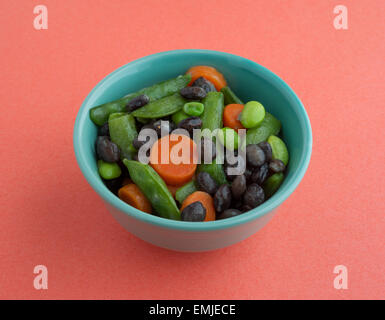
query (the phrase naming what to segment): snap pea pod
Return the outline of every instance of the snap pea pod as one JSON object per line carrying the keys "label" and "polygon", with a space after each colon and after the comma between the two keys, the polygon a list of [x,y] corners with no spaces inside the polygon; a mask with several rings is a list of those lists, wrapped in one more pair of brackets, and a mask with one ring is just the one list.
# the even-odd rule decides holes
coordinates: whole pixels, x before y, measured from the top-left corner
{"label": "snap pea pod", "polygon": [[135,121],[134,117],[130,114],[122,114],[124,115],[113,113],[115,114],[111,114],[108,121],[111,140],[113,142],[120,148],[121,152],[123,158],[131,159],[133,155],[136,151],[132,144],[133,140],[138,134],[136,128]]}
{"label": "snap pea pod", "polygon": [[266,198],[270,198],[279,188],[281,184],[284,179],[284,174],[282,173],[276,173],[272,175],[264,182],[263,187],[265,195]]}
{"label": "snap pea pod", "polygon": [[173,114],[182,109],[187,100],[182,97],[179,93],[175,93],[175,94],[165,97],[149,103],[131,113],[135,117],[146,118],[150,118],[152,119],[157,118],[161,118]]}
{"label": "snap pea pod", "polygon": [[[202,125],[202,129],[208,129],[212,131],[219,129],[223,127],[223,117],[224,101],[224,97],[222,92],[208,92],[206,96],[203,100],[204,106],[205,106],[203,114],[201,115]],[[215,158],[212,163],[208,164],[199,164],[197,171],[200,172],[205,172],[209,173],[216,182],[220,185],[228,183],[224,172],[223,165],[216,162]]]}
{"label": "snap pea pod", "polygon": [[267,140],[267,141],[270,145],[272,149],[272,158],[281,160],[285,165],[285,167],[288,163],[289,159],[289,155],[288,150],[285,143],[284,144],[283,140],[278,137],[274,135],[271,135]]}
{"label": "snap pea pod", "polygon": [[123,161],[129,172],[130,176],[133,181],[139,188],[150,202],[154,210],[162,217],[176,220],[180,220],[180,212],[172,195],[168,189],[165,183],[151,166],[136,161],[124,159]]}
{"label": "snap pea pod", "polygon": [[232,104],[243,104],[243,103],[235,94],[229,87],[223,87],[220,91],[223,93],[224,97],[224,103],[225,105]]}
{"label": "snap pea pod", "polygon": [[208,92],[206,96],[203,100],[204,108],[204,112],[200,117],[202,121],[202,129],[209,129],[212,131],[219,128],[223,128],[223,120],[224,98],[223,93],[219,92]]}
{"label": "snap pea pod", "polygon": [[194,181],[191,181],[189,182],[178,189],[175,194],[175,198],[181,205],[185,198],[194,192],[197,191],[197,188]]}
{"label": "snap pea pod", "polygon": [[266,111],[265,117],[261,124],[257,127],[247,130],[246,139],[246,144],[257,144],[263,141],[266,141],[270,135],[276,135],[280,132],[281,125],[280,121],[275,118],[274,116],[267,112]]}
{"label": "snap pea pod", "polygon": [[187,74],[185,75],[181,75],[173,79],[167,80],[146,88],[144,88],[134,93],[129,94],[124,97],[117,100],[100,105],[90,109],[90,117],[93,122],[97,125],[101,126],[107,121],[110,114],[113,113],[125,111],[125,107],[129,101],[137,96],[144,94],[150,98],[150,102],[154,101],[175,93],[186,86],[191,80],[191,75]]}

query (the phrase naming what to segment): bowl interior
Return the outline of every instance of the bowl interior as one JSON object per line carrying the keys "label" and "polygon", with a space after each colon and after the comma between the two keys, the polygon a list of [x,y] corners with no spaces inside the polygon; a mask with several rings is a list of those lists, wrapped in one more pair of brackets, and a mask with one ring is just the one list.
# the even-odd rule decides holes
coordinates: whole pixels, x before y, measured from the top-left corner
{"label": "bowl interior", "polygon": [[[102,197],[106,201],[125,212],[138,218],[154,224],[159,224],[165,227],[200,230],[215,228],[230,227],[265,214],[279,205],[294,191],[306,171],[310,159],[312,140],[310,123],[302,104],[293,91],[277,76],[265,68],[247,59],[226,53],[204,50],[177,50],[157,54],[145,57],[130,63],[118,69],[106,77],[93,89],[84,102],[77,116],[74,132],[74,141],[75,153],[80,167],[87,180],[91,185]],[[281,134],[289,149],[290,159],[285,180],[276,194],[262,205],[249,212],[234,218],[219,221],[199,223],[192,223],[169,220],[145,214],[123,202],[109,191],[104,185],[99,176],[97,169],[94,144],[98,130],[89,117],[89,109],[97,105],[117,99],[129,93],[163,80],[175,77],[186,72],[189,67],[194,65],[209,65],[214,67],[224,74],[228,84],[243,101],[256,100],[261,102],[267,110],[280,120],[282,124]]]}

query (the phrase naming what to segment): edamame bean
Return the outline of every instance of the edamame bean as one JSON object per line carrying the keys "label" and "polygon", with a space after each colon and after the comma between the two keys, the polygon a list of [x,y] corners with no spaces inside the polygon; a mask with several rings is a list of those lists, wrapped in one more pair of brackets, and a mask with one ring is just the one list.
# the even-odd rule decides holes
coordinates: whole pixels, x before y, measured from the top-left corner
{"label": "edamame bean", "polygon": [[241,115],[240,120],[242,124],[245,128],[252,128],[257,126],[261,124],[265,117],[265,110],[262,104],[256,101],[251,101],[247,103],[246,103],[243,110],[242,111]]}
{"label": "edamame bean", "polygon": [[104,179],[109,180],[117,178],[122,174],[121,170],[118,164],[116,163],[109,163],[102,160],[98,160],[98,169],[100,176]]}
{"label": "edamame bean", "polygon": [[238,136],[237,132],[233,129],[228,127],[225,127],[218,131],[217,137],[223,146],[224,145],[228,150],[233,150],[238,148]]}
{"label": "edamame bean", "polygon": [[184,103],[183,110],[187,115],[194,116],[199,116],[203,113],[204,109],[204,105],[202,103],[196,102],[189,102],[185,104]]}

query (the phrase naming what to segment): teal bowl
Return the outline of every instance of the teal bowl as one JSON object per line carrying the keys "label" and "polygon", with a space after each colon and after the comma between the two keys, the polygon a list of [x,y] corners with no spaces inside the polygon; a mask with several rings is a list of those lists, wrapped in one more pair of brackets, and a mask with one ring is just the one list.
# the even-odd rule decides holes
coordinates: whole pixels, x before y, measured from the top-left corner
{"label": "teal bowl", "polygon": [[[114,71],[97,84],[84,101],[77,115],[73,135],[74,148],[78,164],[86,180],[104,201],[108,209],[115,219],[127,230],[138,237],[157,246],[178,251],[206,251],[222,248],[246,239],[267,224],[278,208],[295,190],[303,177],[310,161],[312,146],[312,134],[309,118],[300,100],[289,86],[275,74],[257,63],[239,56],[221,52],[206,50],[176,50],[151,55],[131,62]],[[91,107],[117,99],[129,93],[163,80],[169,79],[185,73],[187,69],[194,65],[211,65],[223,73],[229,85],[243,101],[258,100],[275,116],[282,122],[282,134],[290,153],[290,159],[285,180],[277,192],[268,200],[256,208],[239,216],[228,219],[209,222],[187,222],[171,220],[145,213],[125,203],[107,189],[98,174],[94,145],[97,134],[97,129],[88,116]]]}

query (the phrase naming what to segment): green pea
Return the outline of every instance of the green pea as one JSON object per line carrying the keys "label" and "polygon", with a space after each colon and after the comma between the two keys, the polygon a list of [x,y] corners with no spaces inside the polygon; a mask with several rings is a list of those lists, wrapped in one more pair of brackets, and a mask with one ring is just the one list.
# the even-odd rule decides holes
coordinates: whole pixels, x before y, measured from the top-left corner
{"label": "green pea", "polygon": [[246,103],[243,110],[241,114],[240,120],[242,124],[245,128],[252,128],[257,126],[261,124],[265,117],[265,110],[262,104],[256,101],[251,101],[247,103]]}
{"label": "green pea", "polygon": [[181,110],[177,112],[172,115],[172,120],[176,125],[181,121],[190,117],[190,116],[186,114],[183,110]]}
{"label": "green pea", "polygon": [[285,144],[279,137],[272,135],[267,139],[267,142],[271,145],[272,151],[272,155],[273,159],[278,159],[282,161],[285,165],[285,167],[288,163],[289,159],[289,155],[288,150]]}
{"label": "green pea", "polygon": [[117,178],[121,175],[121,170],[118,164],[116,163],[109,163],[105,162],[102,160],[98,160],[97,166],[98,164],[98,169],[100,176],[104,179],[109,180]]}
{"label": "green pea", "polygon": [[229,150],[233,150],[238,148],[238,136],[237,132],[233,129],[228,127],[224,127],[218,131],[217,137],[221,143],[222,144]]}
{"label": "green pea", "polygon": [[199,116],[203,113],[204,109],[204,105],[202,103],[198,102],[189,102],[185,104],[184,103],[183,110],[187,115],[194,116]]}

